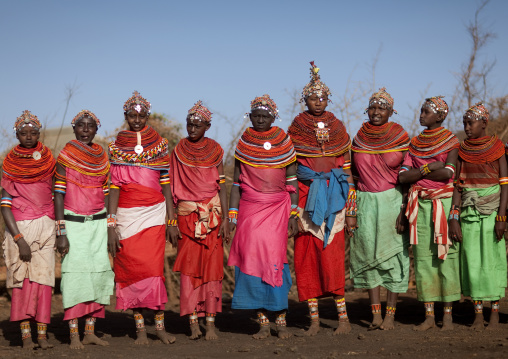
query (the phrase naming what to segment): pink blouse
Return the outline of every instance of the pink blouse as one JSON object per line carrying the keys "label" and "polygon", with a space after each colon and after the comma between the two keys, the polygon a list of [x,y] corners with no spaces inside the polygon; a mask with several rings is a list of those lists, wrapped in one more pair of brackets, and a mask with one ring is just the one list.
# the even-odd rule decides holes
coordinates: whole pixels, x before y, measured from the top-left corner
{"label": "pink blouse", "polygon": [[394,188],[398,183],[398,174],[404,158],[405,152],[398,151],[379,154],[372,154],[356,152],[353,152],[353,164],[359,177],[357,185],[357,189],[366,192],[382,192]]}

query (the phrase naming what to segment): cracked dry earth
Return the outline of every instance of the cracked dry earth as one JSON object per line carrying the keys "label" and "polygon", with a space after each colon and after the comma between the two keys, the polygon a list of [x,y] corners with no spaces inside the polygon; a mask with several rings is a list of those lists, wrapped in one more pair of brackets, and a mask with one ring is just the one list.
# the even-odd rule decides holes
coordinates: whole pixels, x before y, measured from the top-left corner
{"label": "cracked dry earth", "polygon": [[[10,304],[6,296],[0,298],[0,358],[25,358],[29,357],[52,358],[187,358],[338,358],[350,357],[359,358],[385,357],[438,358],[508,358],[508,301],[504,298],[500,303],[500,325],[497,331],[483,330],[479,332],[470,330],[474,317],[472,303],[467,299],[454,304],[453,315],[456,330],[443,332],[439,330],[442,317],[442,306],[436,303],[436,318],[438,327],[424,332],[413,332],[414,325],[424,320],[424,307],[416,299],[415,292],[401,295],[397,307],[395,329],[390,331],[367,330],[371,316],[367,292],[346,292],[347,307],[352,329],[350,335],[332,336],[333,331],[337,326],[337,316],[333,300],[329,299],[320,300],[319,305],[321,320],[320,332],[314,337],[303,336],[304,329],[308,327],[309,321],[306,304],[291,300],[287,321],[289,331],[294,335],[285,341],[275,336],[274,316],[271,312],[269,317],[272,324],[272,336],[264,340],[256,340],[251,337],[258,329],[253,311],[231,311],[229,302],[225,301],[222,314],[217,315],[217,323],[219,339],[215,341],[191,340],[187,319],[179,316],[178,307],[167,305],[165,314],[166,330],[176,337],[176,343],[166,346],[156,339],[151,315],[145,315],[150,345],[142,346],[134,344],[135,329],[131,312],[122,312],[114,310],[114,303],[107,308],[106,318],[97,320],[96,330],[98,337],[108,341],[110,346],[104,347],[88,345],[82,350],[73,351],[69,349],[68,325],[62,321],[63,313],[60,295],[54,295],[52,323],[48,327],[49,338],[54,348],[46,350],[38,349],[27,351],[22,349],[18,323],[9,323]],[[485,313],[488,320],[490,312],[490,304],[486,303]],[[80,334],[85,324],[80,321]]]}

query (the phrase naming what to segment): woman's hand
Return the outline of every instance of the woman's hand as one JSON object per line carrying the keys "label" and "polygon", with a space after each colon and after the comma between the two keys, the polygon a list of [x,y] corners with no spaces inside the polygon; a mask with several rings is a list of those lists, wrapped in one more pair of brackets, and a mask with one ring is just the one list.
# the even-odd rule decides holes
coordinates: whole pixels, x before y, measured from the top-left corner
{"label": "woman's hand", "polygon": [[401,208],[400,212],[396,220],[395,228],[396,228],[398,234],[401,234],[406,230],[408,221],[405,215],[405,207]]}
{"label": "woman's hand", "polygon": [[230,240],[230,226],[229,219],[227,218],[223,219],[219,230],[219,236],[222,237],[224,243],[229,244]]}
{"label": "woman's hand", "polygon": [[506,226],[506,221],[496,221],[495,226],[495,231],[498,242],[499,241],[502,239],[505,232]]}
{"label": "woman's hand", "polygon": [[440,161],[436,161],[428,164],[428,167],[430,171],[435,171],[441,169],[445,167],[445,163]]}
{"label": "woman's hand", "polygon": [[114,259],[116,257],[116,253],[121,247],[120,241],[117,233],[115,227],[108,227],[108,251]]}
{"label": "woman's hand", "polygon": [[21,260],[25,262],[29,262],[30,261],[32,256],[30,247],[24,238],[20,238],[16,243],[17,243],[19,251],[19,256]]}
{"label": "woman's hand", "polygon": [[449,226],[449,236],[453,241],[462,243],[462,233],[459,221],[456,219],[450,219],[448,224]]}
{"label": "woman's hand", "polygon": [[178,247],[178,240],[182,238],[181,234],[177,226],[167,226],[166,235],[166,242],[170,242],[174,249]]}
{"label": "woman's hand", "polygon": [[231,241],[234,237],[236,230],[236,223],[232,222],[230,222],[229,225],[229,238]]}
{"label": "woman's hand", "polygon": [[63,236],[57,236],[56,241],[56,248],[57,250],[61,255],[63,258],[69,251],[69,242],[66,235],[61,235]]}
{"label": "woman's hand", "polygon": [[358,228],[357,223],[357,219],[356,217],[352,217],[346,216],[345,222],[345,226],[346,232],[347,233],[349,237],[353,237],[355,230]]}
{"label": "woman's hand", "polygon": [[288,227],[288,238],[294,237],[294,236],[298,234],[298,217],[294,216],[292,216],[289,218]]}

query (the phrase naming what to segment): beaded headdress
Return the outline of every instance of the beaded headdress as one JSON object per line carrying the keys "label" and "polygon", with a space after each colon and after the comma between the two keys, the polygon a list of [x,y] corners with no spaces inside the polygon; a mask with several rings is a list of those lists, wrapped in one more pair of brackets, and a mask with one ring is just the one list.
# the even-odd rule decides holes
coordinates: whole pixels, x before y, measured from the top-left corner
{"label": "beaded headdress", "polygon": [[272,117],[277,118],[279,118],[277,105],[275,103],[270,97],[267,93],[262,96],[258,97],[251,101],[251,112],[257,109],[260,109],[268,111]]}
{"label": "beaded headdress", "polygon": [[77,122],[86,117],[88,117],[92,119],[96,122],[97,127],[100,127],[101,125],[100,121],[99,120],[96,116],[95,114],[88,110],[82,110],[75,116],[71,122],[71,125],[74,127]]}
{"label": "beaded headdress", "polygon": [[476,120],[483,120],[488,121],[489,119],[489,112],[485,106],[482,102],[479,102],[469,108],[464,115],[464,117],[468,117],[472,118]]}
{"label": "beaded headdress", "polygon": [[302,97],[300,101],[301,102],[305,101],[308,97],[315,93],[320,98],[326,95],[327,97],[331,96],[331,92],[324,82],[322,82],[318,73],[319,72],[319,68],[315,66],[314,61],[311,61],[310,64],[311,66],[310,71],[311,79],[309,83],[305,86],[302,92]]}
{"label": "beaded headdress", "polygon": [[203,105],[201,100],[200,100],[194,104],[192,108],[188,111],[188,119],[191,119],[202,120],[206,122],[211,122],[211,117],[212,113],[210,112],[208,108]]}
{"label": "beaded headdress", "polygon": [[443,120],[445,119],[448,113],[448,107],[447,103],[442,99],[445,97],[440,95],[435,97],[426,98],[424,103],[422,107],[426,107],[433,111],[433,113],[438,113],[443,115]]}
{"label": "beaded headdress", "polygon": [[139,92],[135,91],[134,91],[132,96],[126,101],[123,107],[125,113],[129,112],[130,110],[134,110],[139,113],[144,109],[149,115],[151,112],[151,104],[146,99],[141,96]]}
{"label": "beaded headdress", "polygon": [[35,128],[39,131],[42,127],[42,126],[37,117],[29,111],[25,110],[26,111],[23,111],[22,115],[17,118],[13,128],[15,132],[19,131],[22,127],[27,126]]}
{"label": "beaded headdress", "polygon": [[[392,109],[394,113],[398,114],[397,113],[397,112],[394,108],[393,110],[394,100],[390,94],[386,92],[386,88],[385,87],[381,88],[380,88],[378,92],[376,92],[370,97],[369,102],[369,107],[376,103],[382,106],[386,106],[388,109]],[[365,112],[367,112],[369,108],[367,108]]]}

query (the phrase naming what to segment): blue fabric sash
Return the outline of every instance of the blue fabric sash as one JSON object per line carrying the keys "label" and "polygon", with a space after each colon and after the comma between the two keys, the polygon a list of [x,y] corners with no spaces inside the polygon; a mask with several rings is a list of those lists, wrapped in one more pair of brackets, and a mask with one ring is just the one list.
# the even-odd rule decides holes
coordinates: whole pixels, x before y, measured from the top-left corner
{"label": "blue fabric sash", "polygon": [[[312,180],[309,190],[306,204],[304,210],[309,213],[310,218],[315,225],[320,226],[326,221],[324,240],[324,248],[326,248],[329,236],[331,232],[337,213],[344,208],[346,203],[349,187],[347,180],[349,176],[341,168],[333,169],[329,173],[321,172],[316,172],[308,167],[298,164],[297,173],[297,179],[303,181],[308,180]],[[327,179],[329,182],[327,186]]]}

